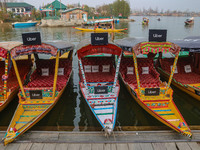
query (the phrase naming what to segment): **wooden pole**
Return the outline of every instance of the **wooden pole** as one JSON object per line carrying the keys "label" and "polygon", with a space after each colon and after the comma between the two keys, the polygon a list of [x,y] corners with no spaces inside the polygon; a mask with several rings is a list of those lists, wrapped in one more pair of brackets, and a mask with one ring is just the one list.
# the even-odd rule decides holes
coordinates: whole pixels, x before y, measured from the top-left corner
{"label": "wooden pole", "polygon": [[55,97],[56,90],[57,78],[58,73],[59,61],[59,52],[58,50],[56,57],[55,71],[54,78],[53,91],[53,100]]}
{"label": "wooden pole", "polygon": [[139,96],[141,95],[141,91],[140,82],[138,70],[137,59],[135,54],[133,50],[133,55],[134,65],[136,77],[138,87],[139,93],[138,92]]}
{"label": "wooden pole", "polygon": [[21,79],[18,71],[17,65],[15,59],[12,58],[12,60],[14,68],[18,81],[20,88],[22,92],[24,98],[26,99],[26,97],[25,93]]}
{"label": "wooden pole", "polygon": [[168,83],[166,91],[166,94],[169,88],[174,74],[176,68],[177,60],[178,62],[179,53],[178,53],[175,58],[173,66],[171,72]]}

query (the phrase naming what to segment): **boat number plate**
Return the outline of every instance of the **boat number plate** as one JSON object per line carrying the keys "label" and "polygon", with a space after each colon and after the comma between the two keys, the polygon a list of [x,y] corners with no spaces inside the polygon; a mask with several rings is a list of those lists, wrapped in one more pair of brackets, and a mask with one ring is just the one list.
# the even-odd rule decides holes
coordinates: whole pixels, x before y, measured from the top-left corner
{"label": "boat number plate", "polygon": [[146,88],[145,91],[145,96],[155,96],[160,94],[160,88]]}
{"label": "boat number plate", "polygon": [[195,90],[195,93],[200,96],[200,91]]}
{"label": "boat number plate", "polygon": [[42,95],[42,91],[40,90],[32,90],[28,92],[30,93],[30,99],[42,99],[43,98]]}
{"label": "boat number plate", "polygon": [[108,87],[106,86],[101,86],[97,87],[94,87],[94,94],[108,94]]}

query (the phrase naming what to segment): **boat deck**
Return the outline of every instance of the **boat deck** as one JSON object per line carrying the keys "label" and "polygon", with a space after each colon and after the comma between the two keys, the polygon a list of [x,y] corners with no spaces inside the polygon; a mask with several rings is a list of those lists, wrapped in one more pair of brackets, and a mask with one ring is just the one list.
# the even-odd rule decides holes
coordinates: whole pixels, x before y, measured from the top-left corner
{"label": "boat deck", "polygon": [[[104,150],[110,149],[115,150],[133,150],[131,149],[138,150],[164,150],[162,149],[171,150],[196,150],[200,149],[200,130],[193,130],[194,135],[191,140],[188,138],[180,135],[175,132],[171,131],[121,131],[117,132],[116,130],[114,137],[113,135],[109,138],[105,137],[103,132],[65,132],[59,131],[61,132],[53,131],[32,131],[28,132],[14,142],[4,147],[2,143],[0,143],[0,149],[3,150],[5,149],[8,150],[14,149],[19,150],[36,150],[34,149],[41,150],[65,150],[70,149],[70,150],[74,149],[81,150],[91,150],[95,149]],[[0,132],[1,138],[6,132]]]}

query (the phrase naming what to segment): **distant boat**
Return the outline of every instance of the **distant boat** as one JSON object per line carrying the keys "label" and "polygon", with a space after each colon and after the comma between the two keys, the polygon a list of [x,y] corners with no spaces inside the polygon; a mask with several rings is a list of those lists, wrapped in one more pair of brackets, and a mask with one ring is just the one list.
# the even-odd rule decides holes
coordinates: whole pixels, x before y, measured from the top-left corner
{"label": "distant boat", "polygon": [[149,19],[145,17],[144,16],[142,23],[142,25],[148,25],[149,23]]}
{"label": "distant boat", "polygon": [[162,19],[159,18],[156,20],[160,21]]}
{"label": "distant boat", "polygon": [[186,25],[193,25],[194,23],[194,18],[192,17],[193,18],[186,19],[185,24]]}
{"label": "distant boat", "polygon": [[36,26],[37,22],[38,21],[29,21],[25,22],[18,22],[12,23],[12,26],[16,28],[18,27],[18,28],[22,27],[21,28],[25,27],[29,27]]}

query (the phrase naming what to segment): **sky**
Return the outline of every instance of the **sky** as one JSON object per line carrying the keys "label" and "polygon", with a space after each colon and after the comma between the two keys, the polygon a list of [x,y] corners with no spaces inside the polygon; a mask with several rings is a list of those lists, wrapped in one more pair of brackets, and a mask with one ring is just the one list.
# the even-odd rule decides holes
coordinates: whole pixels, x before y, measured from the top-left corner
{"label": "sky", "polygon": [[[158,10],[162,10],[160,9],[167,10],[177,10],[186,11],[184,10],[195,11],[200,12],[200,0],[126,0],[129,1],[131,9],[141,9],[145,8],[147,9],[151,7],[152,9],[158,8]],[[81,4],[86,4],[89,6],[95,7],[99,5],[108,4],[113,2],[116,0],[61,0],[61,2],[67,5],[68,4],[80,3]],[[45,4],[53,2],[55,0],[16,0],[19,1],[23,1],[31,4],[38,8],[44,4],[45,6]]]}

